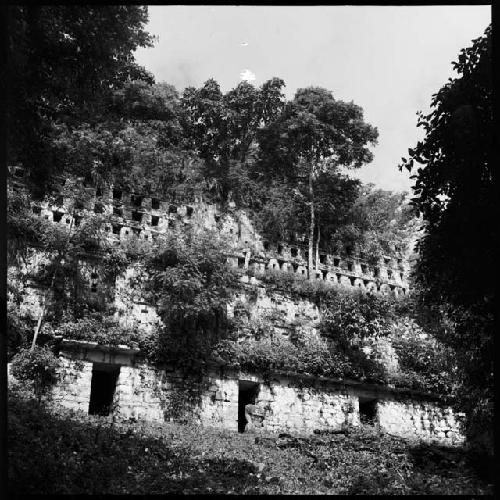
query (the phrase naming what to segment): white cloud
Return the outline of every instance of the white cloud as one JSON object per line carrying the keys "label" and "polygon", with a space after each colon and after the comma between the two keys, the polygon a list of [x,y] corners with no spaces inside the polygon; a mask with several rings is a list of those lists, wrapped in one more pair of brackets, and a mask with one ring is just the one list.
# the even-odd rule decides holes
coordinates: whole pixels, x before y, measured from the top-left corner
{"label": "white cloud", "polygon": [[240,79],[245,81],[250,82],[255,81],[256,77],[256,75],[249,69],[243,69],[240,73]]}

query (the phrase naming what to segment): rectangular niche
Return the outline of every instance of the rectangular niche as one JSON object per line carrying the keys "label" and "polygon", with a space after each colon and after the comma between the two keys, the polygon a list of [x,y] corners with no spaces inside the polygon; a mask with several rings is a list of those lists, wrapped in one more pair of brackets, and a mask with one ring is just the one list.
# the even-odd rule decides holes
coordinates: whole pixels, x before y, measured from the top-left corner
{"label": "rectangular niche", "polygon": [[375,425],[378,421],[377,408],[378,400],[375,398],[359,397],[359,419],[362,424],[371,425]]}
{"label": "rectangular niche", "polygon": [[138,195],[132,195],[131,198],[131,203],[136,207],[141,207],[142,205],[143,197]]}
{"label": "rectangular niche", "polygon": [[60,222],[64,213],[62,212],[57,211],[53,211],[53,221],[56,222]]}
{"label": "rectangular niche", "polygon": [[94,363],[92,372],[90,400],[88,414],[95,415],[107,416],[111,413],[113,404],[117,381],[120,371],[120,365],[101,363]]}

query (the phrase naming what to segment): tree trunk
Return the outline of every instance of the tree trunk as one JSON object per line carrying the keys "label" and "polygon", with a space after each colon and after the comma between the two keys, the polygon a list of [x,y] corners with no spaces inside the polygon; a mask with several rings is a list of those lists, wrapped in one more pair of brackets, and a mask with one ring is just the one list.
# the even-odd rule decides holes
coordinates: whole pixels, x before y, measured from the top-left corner
{"label": "tree trunk", "polygon": [[317,226],[317,230],[316,249],[316,257],[315,255],[316,260],[315,265],[316,263],[316,270],[320,269],[319,268],[320,259],[319,258],[319,249],[320,239],[321,235],[320,230],[319,220],[318,219]]}
{"label": "tree trunk", "polygon": [[309,186],[310,208],[310,225],[309,229],[308,252],[308,276],[310,280],[312,278],[313,268],[313,251],[314,237],[315,215],[314,199],[313,180],[313,169],[311,164],[309,175]]}
{"label": "tree trunk", "polygon": [[[46,305],[47,300],[49,292],[53,289],[57,272],[64,256],[64,254],[58,256],[59,257],[54,270],[52,277],[50,286],[45,292],[43,298],[43,303],[41,311],[35,328],[34,335],[31,346],[30,350],[32,351],[35,347],[36,343],[43,320],[45,315]],[[71,221],[65,246],[64,251],[66,251],[70,241],[71,236],[71,232],[73,228],[73,223],[75,215],[75,209],[73,208]]]}
{"label": "tree trunk", "polygon": [[40,313],[34,333],[30,350],[32,351],[34,349],[44,316],[45,316],[46,304],[49,291],[54,287],[55,279],[61,258],[60,257],[54,269],[54,270],[49,288],[46,290],[43,296],[43,302],[42,309]]}

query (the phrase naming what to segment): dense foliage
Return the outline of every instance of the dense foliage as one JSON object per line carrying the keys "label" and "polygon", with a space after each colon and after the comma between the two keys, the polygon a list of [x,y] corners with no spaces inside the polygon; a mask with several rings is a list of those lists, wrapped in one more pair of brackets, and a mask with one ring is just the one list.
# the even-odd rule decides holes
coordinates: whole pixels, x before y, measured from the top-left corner
{"label": "dense foliage", "polygon": [[32,328],[31,324],[26,318],[19,314],[18,307],[14,302],[9,301],[7,309],[7,325],[6,338],[7,358],[9,362],[15,354],[20,351],[21,348],[28,346],[32,336]]}
{"label": "dense foliage", "polygon": [[226,305],[238,283],[236,272],[228,266],[226,254],[229,243],[217,232],[208,230],[192,230],[171,233],[154,254],[150,255],[147,265],[147,274],[142,285],[146,298],[157,305],[157,311],[166,327],[156,334],[159,338],[155,357],[157,361],[166,361],[178,363],[186,370],[206,360],[211,345],[227,332]]}
{"label": "dense foliage", "polygon": [[[451,398],[456,397],[456,386],[459,375],[456,360],[451,350],[434,336],[429,319],[416,312],[417,306],[414,297],[398,298],[376,294],[371,294],[322,281],[311,281],[296,275],[280,272],[269,271],[255,275],[260,282],[265,284],[269,293],[284,293],[288,298],[307,300],[316,304],[321,312],[321,319],[318,325],[319,336],[314,334],[299,321],[290,325],[290,334],[286,337],[275,331],[276,319],[271,315],[254,318],[245,313],[232,321],[230,335],[212,348],[210,358],[220,362],[269,374],[275,371],[282,371],[339,378],[349,378],[374,383],[390,384],[400,387],[436,394]],[[397,368],[393,369],[378,354],[384,344],[398,359]],[[247,287],[244,291],[252,301],[252,289]]]}
{"label": "dense foliage", "polygon": [[316,375],[342,379],[347,378],[375,382],[384,382],[384,371],[382,366],[368,359],[357,349],[350,344],[342,349],[337,349],[337,345],[327,342],[323,339],[314,335],[306,335],[294,334],[290,340],[267,332],[262,338],[249,338],[238,341],[224,340],[217,345],[212,354],[212,358],[222,361],[227,365],[247,370],[254,370],[267,376],[277,372],[282,372],[296,374]]}
{"label": "dense foliage", "polygon": [[71,127],[82,121],[99,119],[105,111],[103,104],[113,91],[129,79],[144,79],[152,83],[152,76],[136,64],[133,54],[137,47],[152,46],[152,37],[143,30],[147,22],[147,7],[133,6],[58,6],[16,5],[9,8],[8,54],[9,98],[7,111],[9,120],[8,157],[9,164],[22,163],[28,170],[34,192],[38,195],[44,194],[52,179],[59,165],[54,145],[54,137],[60,124]]}
{"label": "dense foliage", "polygon": [[417,324],[406,316],[404,325],[401,320],[395,322],[391,339],[391,344],[397,355],[400,372],[389,377],[389,381],[398,387],[407,387],[412,389],[423,390],[446,397],[457,403],[458,382],[460,377],[456,358],[452,349],[427,333]]}
{"label": "dense foliage", "polygon": [[262,156],[263,176],[268,179],[279,179],[285,183],[291,183],[296,189],[301,190],[308,207],[309,220],[307,226],[309,254],[308,259],[309,276],[313,273],[313,248],[315,240],[319,246],[324,223],[335,217],[335,213],[323,211],[323,216],[327,215],[326,221],[318,217],[317,207],[328,203],[341,205],[340,200],[328,200],[334,193],[335,189],[316,189],[317,185],[334,187],[336,183],[323,182],[330,176],[337,176],[339,167],[358,168],[372,160],[373,156],[367,146],[376,144],[378,133],[376,129],[364,121],[363,110],[352,102],[348,103],[335,99],[331,92],[323,88],[311,87],[297,90],[294,99],[287,103],[282,113],[271,123],[260,131],[259,137]]}
{"label": "dense foliage", "polygon": [[[455,351],[462,378],[462,399],[470,411],[471,434],[483,433],[491,424],[493,405],[494,281],[487,270],[495,269],[497,252],[496,243],[497,224],[494,215],[497,209],[497,195],[493,180],[493,147],[494,143],[493,110],[492,35],[490,25],[483,36],[473,41],[472,46],[462,50],[454,67],[458,76],[450,80],[433,96],[431,113],[427,115],[420,114],[418,125],[424,128],[427,136],[409,151],[409,159],[404,159],[400,168],[416,169],[413,203],[425,222],[423,235],[418,244],[419,257],[416,276],[422,299],[448,327],[441,329],[440,339]],[[477,414],[476,408],[481,408],[482,418]]]}
{"label": "dense foliage", "polygon": [[56,326],[51,325],[47,325],[47,329],[50,329],[52,335],[56,335],[68,340],[77,340],[93,342],[103,345],[113,346],[122,345],[127,345],[131,347],[140,347],[145,336],[132,327],[125,327],[119,324],[115,318],[94,312],[88,312],[84,317],[76,319],[68,319],[60,323]]}
{"label": "dense foliage", "polygon": [[372,265],[377,265],[384,256],[398,256],[407,255],[411,250],[412,243],[417,233],[419,222],[414,213],[414,209],[410,203],[406,194],[380,190],[369,184],[361,187],[355,200],[343,216],[342,223],[332,235],[330,245],[341,253],[355,252]]}
{"label": "dense foliage", "polygon": [[11,373],[17,380],[25,384],[25,387],[31,387],[40,402],[42,396],[46,394],[58,380],[58,375],[57,371],[59,364],[59,360],[52,350],[46,347],[36,347],[33,350],[24,348],[17,353],[12,360],[11,365]]}

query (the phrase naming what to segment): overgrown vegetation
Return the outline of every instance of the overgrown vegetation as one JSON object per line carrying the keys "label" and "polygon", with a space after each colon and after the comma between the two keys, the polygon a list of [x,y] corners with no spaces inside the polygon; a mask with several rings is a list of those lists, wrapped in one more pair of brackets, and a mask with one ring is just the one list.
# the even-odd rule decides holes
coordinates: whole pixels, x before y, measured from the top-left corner
{"label": "overgrown vegetation", "polygon": [[463,450],[455,451],[411,443],[386,435],[379,435],[368,429],[354,430],[348,434],[316,436],[305,438],[255,436],[252,432],[240,433],[207,428],[200,432],[198,427],[175,424],[114,423],[104,417],[90,416],[60,408],[56,410],[33,404],[29,396],[12,388],[9,399],[9,449],[8,492],[18,494],[264,494],[459,494],[473,495],[492,494],[492,484],[481,478],[474,466],[478,461]]}
{"label": "overgrown vegetation", "polygon": [[26,388],[31,388],[40,403],[42,397],[49,392],[52,387],[58,380],[58,375],[57,371],[59,364],[59,360],[49,348],[36,346],[33,350],[24,348],[17,353],[12,360],[11,368],[12,374],[16,379],[24,384]]}
{"label": "overgrown vegetation", "polygon": [[[148,191],[164,198],[200,193],[226,211],[235,207],[247,209],[257,226],[270,241],[297,238],[307,242],[309,275],[319,264],[319,248],[357,256],[374,266],[383,255],[404,255],[416,229],[415,213],[404,195],[382,191],[349,178],[340,168],[358,168],[372,160],[369,146],[376,143],[378,132],[365,121],[360,106],[335,99],[330,90],[314,87],[298,89],[292,101],[285,101],[283,80],[274,77],[257,89],[245,81],[224,94],[214,79],[180,93],[168,83],[158,83],[132,58],[135,48],[150,46],[153,38],[144,30],[148,8],[111,6],[105,8],[50,6],[12,6],[9,11],[12,27],[8,42],[12,98],[9,102],[8,163],[24,167],[29,194],[9,192],[9,263],[20,267],[28,261],[31,245],[43,251],[49,262],[30,278],[45,289],[50,308],[43,305],[40,319],[44,333],[111,344],[126,343],[139,346],[151,362],[176,362],[189,371],[199,371],[213,355],[246,368],[265,370],[284,369],[302,373],[361,378],[449,394],[466,404],[475,435],[490,429],[493,404],[493,305],[492,280],[477,270],[477,263],[494,268],[493,225],[489,219],[496,201],[492,193],[490,30],[461,54],[455,66],[460,75],[434,96],[432,113],[418,120],[428,134],[403,163],[411,171],[414,162],[426,165],[417,171],[414,206],[425,222],[417,274],[419,306],[405,306],[406,302],[343,290],[323,282],[314,282],[281,273],[257,276],[263,283],[316,303],[322,311],[321,337],[307,336],[297,327],[287,339],[276,336],[267,324],[258,325],[259,335],[253,339],[236,340],[238,327],[226,319],[224,309],[239,281],[225,260],[228,244],[214,233],[175,232],[153,244],[134,237],[120,247],[110,245],[103,227],[114,219],[88,210],[89,195],[61,179],[77,177],[100,188],[112,184],[130,191]],[[146,336],[118,326],[106,295],[89,297],[82,272],[81,256],[100,269],[100,277],[110,285],[132,262],[146,262],[145,299],[156,305],[165,326]],[[34,326],[15,309],[22,299],[14,278],[9,284],[9,355],[32,376],[49,358],[49,350],[27,352]],[[387,374],[364,350],[367,340],[390,338],[399,358],[400,374]],[[59,207],[64,201],[71,216],[84,216],[80,225],[52,224],[32,213],[31,195]],[[407,319],[409,335],[397,330]]]}
{"label": "overgrown vegetation", "polygon": [[125,327],[119,324],[115,318],[98,313],[89,312],[83,317],[78,319],[62,321],[58,326],[47,325],[47,329],[50,329],[50,335],[56,335],[69,340],[77,340],[93,342],[104,345],[116,346],[121,344],[139,348],[145,341],[145,335],[133,327]]}
{"label": "overgrown vegetation", "polygon": [[[365,293],[358,289],[344,287],[321,280],[311,281],[296,274],[273,271],[252,274],[271,291],[275,290],[291,298],[311,301],[318,306],[322,319],[319,325],[320,338],[303,331],[299,325],[293,326],[289,338],[275,333],[273,318],[263,318],[259,325],[245,324],[246,334],[242,335],[241,322],[226,318],[226,306],[236,291],[251,291],[239,281],[239,271],[228,266],[225,256],[230,243],[216,232],[194,228],[187,231],[173,231],[152,245],[141,245],[136,252],[145,263],[136,276],[127,286],[144,297],[147,302],[156,304],[156,309],[162,321],[151,333],[141,333],[132,327],[124,328],[113,315],[113,310],[80,295],[74,300],[77,310],[68,307],[66,289],[72,290],[71,281],[60,288],[59,315],[54,311],[48,312],[42,332],[49,338],[56,336],[77,340],[88,340],[111,345],[124,344],[140,348],[150,362],[172,364],[189,373],[201,374],[209,362],[214,359],[236,366],[270,373],[277,370],[339,378],[351,378],[379,383],[392,383],[401,387],[448,394],[456,370],[445,370],[439,365],[446,360],[438,343],[423,342],[415,336],[422,331],[411,319],[414,307],[412,299]],[[369,357],[364,348],[380,338],[390,339],[401,356],[401,371],[396,375],[390,374],[377,359]],[[407,318],[415,331],[412,338],[400,339],[401,333],[394,324],[400,317]],[[119,264],[130,261],[129,252],[113,248],[106,258],[116,258]],[[51,277],[52,270],[46,267],[44,276]],[[22,339],[21,324],[16,339]],[[413,363],[406,353],[411,348]]]}
{"label": "overgrown vegetation", "polygon": [[226,314],[226,304],[231,299],[234,289],[238,287],[238,274],[228,266],[226,254],[228,242],[215,231],[193,230],[174,233],[168,236],[163,245],[149,257],[146,272],[147,276],[143,283],[143,289],[147,300],[157,305],[157,311],[165,326],[157,332],[159,342],[154,356],[155,362],[173,362],[179,365],[185,370],[199,370],[201,365],[205,363],[212,346],[225,335],[228,329]]}
{"label": "overgrown vegetation", "polygon": [[437,331],[440,340],[452,349],[460,368],[462,404],[469,416],[469,435],[493,452],[494,352],[494,294],[495,282],[488,273],[478,269],[495,269],[497,256],[497,225],[495,216],[498,198],[493,179],[494,164],[494,143],[492,53],[492,33],[490,25],[482,36],[473,41],[472,45],[462,50],[453,66],[457,76],[446,83],[433,97],[429,115],[420,114],[417,126],[425,130],[425,138],[408,151],[408,158],[403,160],[400,167],[415,171],[414,206],[424,221],[424,233],[418,244],[416,279],[422,301],[444,327]]}

